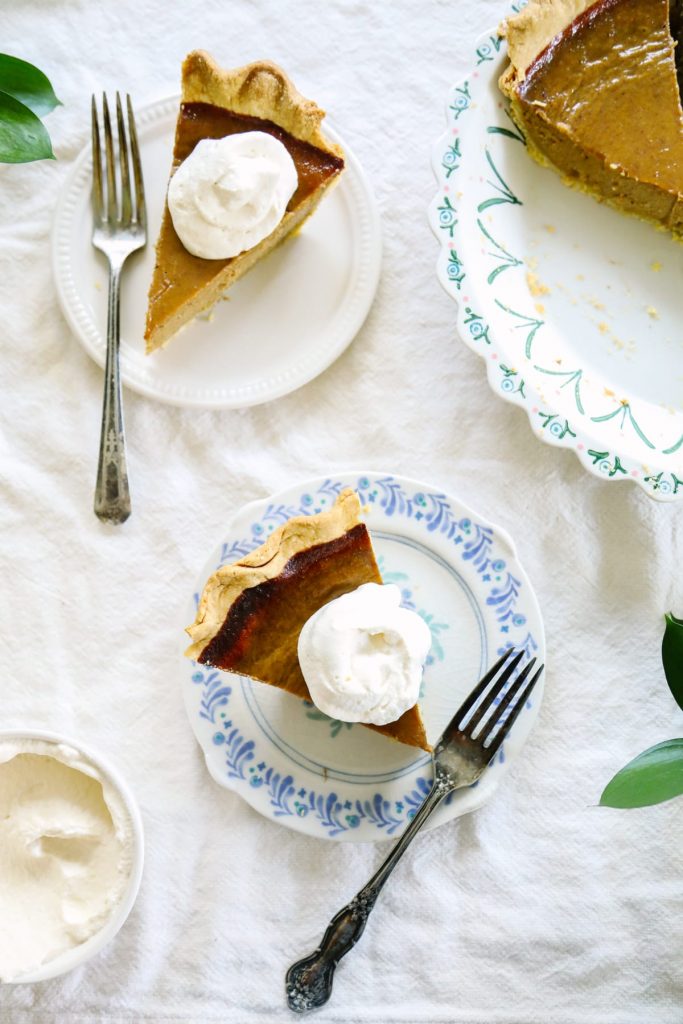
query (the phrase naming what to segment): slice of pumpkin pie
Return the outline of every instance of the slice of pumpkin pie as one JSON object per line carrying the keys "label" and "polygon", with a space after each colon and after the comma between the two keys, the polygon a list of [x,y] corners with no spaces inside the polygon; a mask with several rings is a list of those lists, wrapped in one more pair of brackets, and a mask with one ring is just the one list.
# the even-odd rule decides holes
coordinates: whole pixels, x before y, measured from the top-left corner
{"label": "slice of pumpkin pie", "polygon": [[[236,167],[224,167],[212,176],[213,165],[196,187],[197,223],[192,227],[193,243],[184,244],[176,229],[167,198],[156,248],[156,260],[149,292],[145,336],[147,354],[165,344],[180,328],[219,300],[228,288],[303,223],[344,169],[343,150],[324,135],[320,127],[325,112],[298,92],[281,67],[264,61],[225,71],[204,51],[192,51],[182,65],[182,94],[175,134],[170,190],[175,176],[200,143],[244,134],[241,161]],[[245,234],[245,249],[224,258],[214,258],[216,245],[210,244],[202,251],[201,245],[215,232],[220,207],[242,221],[246,215],[264,218],[264,183],[270,186],[268,166],[264,171],[264,142],[249,149],[255,133],[267,135],[270,149],[279,149],[292,182],[291,195],[281,216],[265,236],[255,243]],[[232,233],[229,217],[224,224],[226,234]],[[179,207],[188,198],[179,194]]]}
{"label": "slice of pumpkin pie", "polygon": [[499,83],[510,102],[510,113],[525,136],[529,153],[539,162],[557,169],[566,181],[614,207],[658,223],[679,236],[683,231],[683,119],[675,66],[675,50],[669,24],[669,3],[665,0],[534,0],[503,24],[500,32],[507,37],[509,63]]}
{"label": "slice of pumpkin pie", "polygon": [[[346,488],[329,510],[315,515],[293,517],[272,533],[264,544],[234,564],[224,566],[211,576],[204,588],[194,623],[186,629],[192,640],[185,654],[200,663],[237,673],[277,687],[302,699],[311,699],[298,659],[297,646],[302,627],[321,607],[366,583],[382,583],[367,527],[361,520],[358,494]],[[406,745],[431,750],[417,703],[392,723],[366,726]]]}

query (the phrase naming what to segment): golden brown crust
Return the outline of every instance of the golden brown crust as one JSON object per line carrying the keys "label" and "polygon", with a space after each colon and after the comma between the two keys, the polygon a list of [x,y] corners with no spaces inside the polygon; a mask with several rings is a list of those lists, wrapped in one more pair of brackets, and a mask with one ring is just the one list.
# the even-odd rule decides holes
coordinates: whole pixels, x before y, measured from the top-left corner
{"label": "golden brown crust", "polygon": [[596,0],[529,0],[527,6],[517,13],[504,21],[499,28],[499,34],[507,39],[509,64],[499,81],[500,88],[507,97],[513,98],[518,84],[524,77],[527,70],[536,57],[546,48],[553,39],[567,28],[576,17],[593,4]]}
{"label": "golden brown crust", "polygon": [[261,61],[233,69],[221,69],[207,52],[196,50],[187,55],[182,67],[182,103],[208,103],[242,115],[272,122],[289,134],[341,162],[338,171],[321,182],[315,191],[287,212],[273,232],[251,249],[217,267],[214,261],[207,261],[207,275],[201,286],[189,291],[171,309],[164,295],[169,286],[166,251],[180,247],[166,206],[156,247],[156,264],[150,289],[145,332],[146,353],[149,354],[162,346],[198,314],[214,306],[237,279],[250,270],[256,263],[297,230],[314,211],[326,191],[335,184],[343,167],[344,155],[342,148],[325,136],[320,126],[325,113],[317,104],[301,95],[283,70],[271,62]]}
{"label": "golden brown crust", "polygon": [[278,576],[293,554],[305,548],[330,541],[342,536],[360,523],[360,504],[357,494],[351,489],[344,489],[331,509],[317,515],[293,517],[273,532],[262,545],[237,562],[220,568],[206,583],[198,608],[195,622],[186,629],[193,642],[186,650],[186,656],[195,659],[217,634],[224,622],[231,606],[243,591]]}
{"label": "golden brown crust", "polygon": [[196,50],[187,55],[182,67],[182,102],[206,102],[229,109],[237,113],[272,121],[294,136],[343,160],[343,150],[324,135],[320,127],[326,112],[301,94],[287,75],[278,65],[267,61],[259,61],[233,69],[222,69],[206,51]]}

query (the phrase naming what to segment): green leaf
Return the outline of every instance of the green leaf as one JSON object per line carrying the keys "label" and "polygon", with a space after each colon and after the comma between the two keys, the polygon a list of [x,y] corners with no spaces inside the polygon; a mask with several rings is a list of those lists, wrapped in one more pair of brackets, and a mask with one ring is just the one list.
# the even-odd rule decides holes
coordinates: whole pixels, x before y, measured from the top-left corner
{"label": "green leaf", "polygon": [[683,620],[678,619],[671,613],[665,614],[666,626],[662,644],[662,660],[667,681],[671,692],[679,707],[683,710]]}
{"label": "green leaf", "polygon": [[615,775],[603,792],[600,801],[601,806],[607,806],[615,808],[635,808],[659,803],[683,794],[683,738],[675,738],[656,745],[645,751],[629,763]]}
{"label": "green leaf", "polygon": [[54,159],[49,135],[39,118],[25,105],[6,93],[0,91],[0,162],[9,163],[23,163],[48,158]]}
{"label": "green leaf", "polygon": [[56,96],[49,80],[39,69],[27,62],[6,54],[0,54],[0,90],[14,98],[27,107],[37,115],[44,115],[53,110],[60,102]]}

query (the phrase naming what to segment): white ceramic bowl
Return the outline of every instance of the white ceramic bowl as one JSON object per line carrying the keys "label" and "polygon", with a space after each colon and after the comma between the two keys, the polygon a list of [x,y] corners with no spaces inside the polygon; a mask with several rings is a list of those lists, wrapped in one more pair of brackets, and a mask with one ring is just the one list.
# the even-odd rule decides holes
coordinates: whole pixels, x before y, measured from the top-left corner
{"label": "white ceramic bowl", "polygon": [[93,764],[118,794],[130,818],[133,847],[131,853],[131,873],[122,898],[103,927],[82,944],[50,960],[34,971],[16,978],[12,983],[17,984],[41,982],[66,973],[86,962],[102,950],[117,933],[127,918],[134,904],[138,892],[142,874],[144,858],[144,838],[142,820],[136,800],[124,779],[108,760],[73,738],[46,731],[14,729],[0,731],[0,743],[9,740],[39,740],[51,743],[67,745],[80,753]]}

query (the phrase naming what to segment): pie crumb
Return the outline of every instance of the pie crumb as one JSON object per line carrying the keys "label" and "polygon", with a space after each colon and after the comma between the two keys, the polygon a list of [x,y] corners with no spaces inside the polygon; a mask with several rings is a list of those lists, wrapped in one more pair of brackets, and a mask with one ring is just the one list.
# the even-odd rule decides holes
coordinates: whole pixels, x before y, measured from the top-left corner
{"label": "pie crumb", "polygon": [[649,317],[656,320],[660,318],[657,310],[654,306],[647,306],[646,311]]}
{"label": "pie crumb", "polygon": [[534,304],[535,311],[536,310],[542,316],[545,312],[545,308],[543,304],[539,302],[538,302]]}
{"label": "pie crumb", "polygon": [[556,233],[556,229],[557,230],[555,226],[551,224],[546,224],[545,223],[544,228],[548,233],[552,234]]}
{"label": "pie crumb", "polygon": [[655,272],[657,272],[661,271],[662,267],[662,265],[660,261],[654,260],[650,265],[650,269]]}
{"label": "pie crumb", "polygon": [[550,289],[540,281],[536,274],[530,271],[526,275],[527,286],[531,295],[537,297],[550,294]]}
{"label": "pie crumb", "polygon": [[599,331],[603,334],[608,333],[609,329],[607,322],[602,321],[597,324]]}

